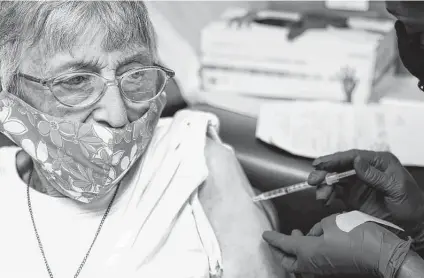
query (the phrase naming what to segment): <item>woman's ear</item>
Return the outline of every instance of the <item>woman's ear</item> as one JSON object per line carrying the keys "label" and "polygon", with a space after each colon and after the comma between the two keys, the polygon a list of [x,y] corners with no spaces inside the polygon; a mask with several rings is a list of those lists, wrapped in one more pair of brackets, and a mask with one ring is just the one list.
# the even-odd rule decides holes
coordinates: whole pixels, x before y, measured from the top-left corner
{"label": "woman's ear", "polygon": [[25,151],[21,150],[16,154],[16,167],[19,175],[24,181],[28,183],[30,174],[32,172],[33,166],[33,162],[31,158]]}

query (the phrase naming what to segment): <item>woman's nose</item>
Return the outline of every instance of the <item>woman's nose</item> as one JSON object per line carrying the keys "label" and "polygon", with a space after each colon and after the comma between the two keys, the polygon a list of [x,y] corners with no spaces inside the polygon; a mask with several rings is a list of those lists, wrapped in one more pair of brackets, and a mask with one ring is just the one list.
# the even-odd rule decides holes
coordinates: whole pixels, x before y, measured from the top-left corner
{"label": "woman's nose", "polygon": [[114,128],[118,128],[123,126],[129,122],[127,113],[127,109],[117,84],[108,82],[105,93],[96,105],[95,109],[92,114],[95,121],[99,123],[103,123],[109,126]]}

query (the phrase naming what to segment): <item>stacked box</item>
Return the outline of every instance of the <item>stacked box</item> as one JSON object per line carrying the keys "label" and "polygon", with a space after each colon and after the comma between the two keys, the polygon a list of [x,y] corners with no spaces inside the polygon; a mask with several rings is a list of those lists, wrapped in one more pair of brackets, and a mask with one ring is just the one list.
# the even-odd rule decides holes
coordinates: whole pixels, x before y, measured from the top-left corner
{"label": "stacked box", "polygon": [[305,25],[304,15],[298,13],[277,11],[261,11],[253,15],[242,9],[233,9],[227,11],[220,19],[207,25],[202,31],[201,46],[201,83],[204,91],[254,97],[284,99],[299,99],[341,101],[356,103],[369,103],[375,87],[389,74],[393,74],[397,57],[396,39],[393,20],[353,17],[340,19],[346,26],[338,26],[330,21],[322,26],[322,21],[314,25],[292,38],[293,26]]}

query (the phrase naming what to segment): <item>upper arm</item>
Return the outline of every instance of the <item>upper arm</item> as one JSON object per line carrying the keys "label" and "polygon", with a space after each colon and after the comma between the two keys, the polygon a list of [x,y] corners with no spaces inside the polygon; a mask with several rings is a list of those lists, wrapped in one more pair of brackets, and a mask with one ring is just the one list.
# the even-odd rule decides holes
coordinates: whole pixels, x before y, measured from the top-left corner
{"label": "upper arm", "polygon": [[198,195],[218,239],[222,252],[225,277],[284,277],[281,267],[276,263],[269,246],[262,239],[263,231],[273,229],[271,222],[261,204],[253,203],[254,190],[250,185],[234,153],[222,145],[208,139],[205,151],[209,175]]}

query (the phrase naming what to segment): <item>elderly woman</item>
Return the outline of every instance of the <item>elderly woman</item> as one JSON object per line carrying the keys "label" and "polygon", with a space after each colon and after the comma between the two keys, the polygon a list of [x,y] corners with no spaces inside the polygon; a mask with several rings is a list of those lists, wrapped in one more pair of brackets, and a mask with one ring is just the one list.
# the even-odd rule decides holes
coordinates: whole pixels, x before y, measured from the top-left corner
{"label": "elderly woman", "polygon": [[[166,100],[165,87],[174,72],[158,64],[154,31],[143,2],[0,2],[0,52],[2,92],[0,96],[0,130],[18,146],[0,148],[0,183],[2,187],[0,215],[2,226],[0,233],[0,277],[180,277],[285,277],[274,261],[269,247],[261,241],[261,233],[272,226],[271,216],[264,207],[255,205],[250,201],[253,192],[232,151],[220,143],[216,135],[217,119],[212,115],[190,111],[179,112],[173,119],[159,119]],[[25,155],[30,155],[31,163],[26,163]]]}

